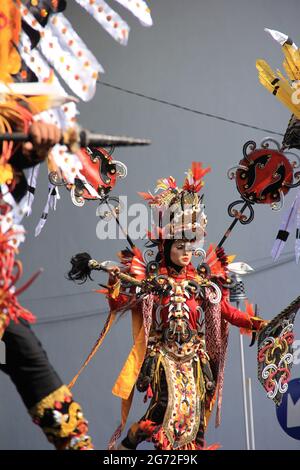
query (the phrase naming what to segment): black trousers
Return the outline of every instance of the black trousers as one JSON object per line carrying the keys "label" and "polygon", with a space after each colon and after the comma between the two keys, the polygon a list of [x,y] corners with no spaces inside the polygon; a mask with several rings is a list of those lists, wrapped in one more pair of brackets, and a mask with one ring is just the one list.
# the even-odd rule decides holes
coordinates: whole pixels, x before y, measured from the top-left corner
{"label": "black trousers", "polygon": [[28,410],[63,384],[61,380],[49,361],[47,355],[38,339],[27,322],[21,319],[18,324],[11,321],[3,336],[2,340],[6,346],[6,365],[0,365],[0,369],[4,372],[9,375]]}

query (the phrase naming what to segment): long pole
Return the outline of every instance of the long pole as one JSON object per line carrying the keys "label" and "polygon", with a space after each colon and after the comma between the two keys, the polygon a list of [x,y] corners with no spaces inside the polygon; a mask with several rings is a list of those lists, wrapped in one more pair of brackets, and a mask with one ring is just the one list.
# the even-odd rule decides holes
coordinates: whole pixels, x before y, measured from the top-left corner
{"label": "long pole", "polygon": [[[246,450],[250,450],[249,428],[248,406],[247,399],[246,387],[245,366],[244,353],[243,336],[244,335],[240,334],[240,356],[241,368],[242,382],[243,396],[244,418],[245,430]],[[240,303],[238,300],[236,303],[237,308],[239,308]]]}
{"label": "long pole", "polygon": [[248,377],[247,380],[247,384],[249,403],[250,423],[250,434],[251,450],[255,450],[255,438],[254,425],[253,410],[252,391],[252,382],[250,377]]}
{"label": "long pole", "polygon": [[[221,248],[230,235],[233,229],[239,220],[238,216],[237,218],[236,216],[234,220],[231,224],[225,233],[223,237],[220,241],[217,246],[219,248]],[[248,205],[246,202],[245,203],[239,212],[241,215],[244,212]]]}
{"label": "long pole", "polygon": [[[62,137],[60,142],[61,144],[70,145],[74,143],[74,142],[78,143],[81,147],[94,146],[105,147],[112,146],[116,147],[127,146],[141,146],[150,145],[151,141],[147,139],[138,139],[130,137],[122,136],[114,136],[103,134],[89,132],[88,130],[82,129],[78,132],[76,132],[70,136],[66,132]],[[0,142],[6,141],[18,143],[23,142],[32,141],[32,135],[20,132],[13,132],[11,133],[0,133]]]}
{"label": "long pole", "polygon": [[128,242],[131,247],[132,248],[136,247],[129,235],[120,222],[119,217],[117,216],[115,208],[114,208],[110,205],[108,200],[107,199],[106,203],[110,210],[110,211],[114,218],[117,224],[120,228],[123,234],[125,235]]}

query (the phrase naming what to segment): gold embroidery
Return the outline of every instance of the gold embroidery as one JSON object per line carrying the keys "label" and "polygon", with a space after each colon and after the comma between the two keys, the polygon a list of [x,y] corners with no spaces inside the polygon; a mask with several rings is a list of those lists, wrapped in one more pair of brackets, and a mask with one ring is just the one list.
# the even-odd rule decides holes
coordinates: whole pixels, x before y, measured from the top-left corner
{"label": "gold embroidery", "polygon": [[174,361],[167,355],[162,358],[162,364],[164,368],[166,376],[168,388],[168,403],[162,427],[169,441],[174,448],[178,448],[193,442],[195,439],[199,428],[201,415],[201,402],[200,397],[197,392],[197,388],[196,379],[194,374],[193,359],[185,363],[179,364]]}
{"label": "gold embroidery", "polygon": [[62,385],[62,386],[47,396],[32,408],[28,411],[32,417],[37,417],[41,418],[44,414],[44,411],[48,408],[53,408],[56,401],[60,402],[64,402],[66,396],[72,398],[72,395],[70,391],[66,385]]}

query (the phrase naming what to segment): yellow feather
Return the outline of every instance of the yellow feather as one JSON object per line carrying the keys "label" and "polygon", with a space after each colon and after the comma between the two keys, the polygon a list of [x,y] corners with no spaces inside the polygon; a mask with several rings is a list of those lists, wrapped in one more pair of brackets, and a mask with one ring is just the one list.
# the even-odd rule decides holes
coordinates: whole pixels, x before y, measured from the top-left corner
{"label": "yellow feather", "polygon": [[156,189],[160,189],[165,190],[169,187],[166,184],[163,180],[164,179],[159,179],[158,181],[157,179]]}
{"label": "yellow feather", "polygon": [[[300,118],[300,107],[297,103],[293,102],[293,96],[296,90],[291,85],[284,75],[279,71],[277,71],[277,75],[268,64],[263,60],[258,60],[256,63],[256,67],[258,71],[259,80],[262,85],[271,93],[275,95],[278,100],[294,114],[295,114],[297,118]],[[293,58],[296,60],[295,56],[292,54],[291,50],[287,50],[286,53],[288,60],[285,64],[285,69],[291,70],[289,76],[295,76],[297,68],[293,60]],[[276,80],[275,84],[273,82]],[[300,66],[300,59],[299,64]]]}
{"label": "yellow feather", "polygon": [[271,82],[276,77],[274,73],[274,72],[268,64],[267,62],[262,59],[260,59],[256,61],[256,67],[259,73],[260,78],[261,77],[264,77],[267,81]]}
{"label": "yellow feather", "polygon": [[11,75],[16,73],[19,71],[21,64],[21,59],[15,47],[18,44],[21,25],[20,4],[19,0],[15,1],[11,0],[6,0],[1,2],[0,12],[1,16],[2,26],[0,30],[0,81],[7,82],[11,82],[12,80]]}
{"label": "yellow feather", "polygon": [[12,181],[13,179],[13,170],[10,164],[6,163],[2,164],[0,162],[0,184],[6,184]]}
{"label": "yellow feather", "polygon": [[229,255],[231,256],[227,256],[227,258],[228,264],[232,263],[236,257],[236,255]]}
{"label": "yellow feather", "polygon": [[292,81],[300,79],[300,61],[299,50],[295,50],[291,45],[285,44],[282,48],[285,58],[285,62],[284,60],[283,65],[286,71],[288,76]]}
{"label": "yellow feather", "polygon": [[38,114],[50,108],[51,107],[51,103],[49,97],[45,95],[41,95],[43,96],[32,96],[26,99],[29,106],[30,110],[33,114]]}

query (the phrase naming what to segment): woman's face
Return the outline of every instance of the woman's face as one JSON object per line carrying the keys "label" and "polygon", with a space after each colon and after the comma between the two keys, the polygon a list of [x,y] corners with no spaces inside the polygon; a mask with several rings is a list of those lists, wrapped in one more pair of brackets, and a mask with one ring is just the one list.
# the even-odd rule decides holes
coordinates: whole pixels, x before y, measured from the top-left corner
{"label": "woman's face", "polygon": [[183,240],[175,240],[171,247],[170,254],[170,258],[172,262],[178,266],[179,266],[183,267],[188,265],[191,261],[193,251],[192,253],[191,243]]}

